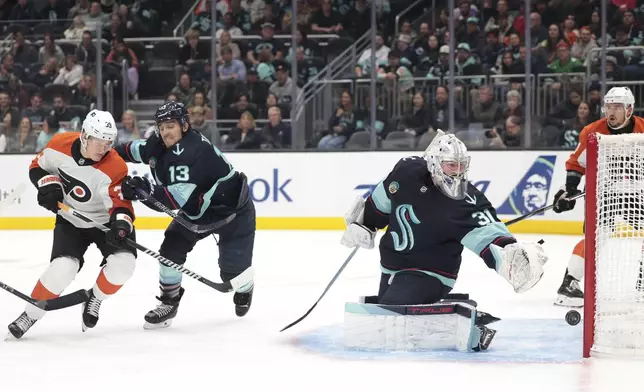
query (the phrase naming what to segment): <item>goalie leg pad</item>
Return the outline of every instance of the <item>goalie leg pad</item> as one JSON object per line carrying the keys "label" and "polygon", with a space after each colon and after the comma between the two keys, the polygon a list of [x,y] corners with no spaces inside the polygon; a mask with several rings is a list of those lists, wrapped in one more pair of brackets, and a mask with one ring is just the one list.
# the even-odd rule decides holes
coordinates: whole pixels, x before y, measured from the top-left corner
{"label": "goalie leg pad", "polygon": [[[62,256],[54,259],[42,275],[34,288],[32,292],[31,297],[37,300],[46,300],[58,297],[73,281],[80,268],[80,263],[77,259],[66,256]],[[29,304],[25,310],[30,318],[35,319],[40,319],[45,313],[45,311],[33,305]]]}

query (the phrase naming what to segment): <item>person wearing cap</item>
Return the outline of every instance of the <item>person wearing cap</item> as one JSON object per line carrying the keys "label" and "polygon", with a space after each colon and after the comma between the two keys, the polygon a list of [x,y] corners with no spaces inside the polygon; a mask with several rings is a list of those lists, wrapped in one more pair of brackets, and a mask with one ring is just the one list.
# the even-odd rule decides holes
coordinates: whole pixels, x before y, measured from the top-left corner
{"label": "person wearing cap", "polygon": [[[457,55],[455,61],[457,76],[471,76],[480,75],[483,73],[481,67],[476,58],[477,57],[471,55],[471,49],[469,44],[465,42],[460,42],[457,47]],[[482,79],[477,77],[460,81],[463,83],[468,84],[481,85]]]}
{"label": "person wearing cap", "polygon": [[479,22],[479,18],[474,16],[469,16],[466,21],[467,22],[466,33],[464,41],[469,44],[472,49],[476,51],[482,46],[483,42],[482,36],[480,31]]}
{"label": "person wearing cap", "polygon": [[406,34],[401,34],[398,38],[396,45],[402,64],[411,69],[418,63],[418,58],[416,53],[411,45],[412,38]]}
{"label": "person wearing cap", "polygon": [[560,42],[557,46],[557,56],[555,60],[547,66],[552,73],[571,73],[577,71],[577,70],[582,71],[583,65],[575,58],[570,56],[570,50],[568,44],[564,42]]}
{"label": "person wearing cap", "polygon": [[[362,77],[370,72],[371,68],[371,48],[369,45],[362,53],[359,58],[356,66],[355,71],[357,77]],[[377,33],[375,39],[376,37],[376,51],[375,55],[376,59],[376,69],[378,69],[381,64],[386,64],[388,60],[388,56],[390,51],[389,47],[385,45],[383,37],[381,33]]]}
{"label": "person wearing cap", "polygon": [[261,33],[262,39],[258,42],[249,42],[248,45],[247,58],[251,63],[255,65],[259,64],[259,54],[263,51],[270,51],[274,59],[279,60],[283,59],[284,47],[279,41],[274,38],[274,24],[270,22],[264,22],[261,26]]}
{"label": "person wearing cap", "polygon": [[290,106],[294,98],[292,97],[293,87],[293,81],[290,77],[286,65],[282,62],[278,62],[275,68],[276,70],[276,81],[270,85],[269,89],[269,93],[274,94],[278,100],[278,104]]}
{"label": "person wearing cap", "polygon": [[[576,40],[571,49],[571,53],[572,57],[580,61],[583,65],[587,64],[589,54],[591,54],[592,49],[597,48],[598,46],[595,39],[592,36],[591,29],[587,26],[583,26],[580,30],[580,34],[578,39]],[[596,54],[592,57],[597,57]]]}
{"label": "person wearing cap", "polygon": [[449,59],[450,49],[448,45],[442,45],[439,50],[439,55],[438,62],[433,66],[429,70],[426,76],[427,79],[431,79],[440,78],[447,75],[449,67]]}

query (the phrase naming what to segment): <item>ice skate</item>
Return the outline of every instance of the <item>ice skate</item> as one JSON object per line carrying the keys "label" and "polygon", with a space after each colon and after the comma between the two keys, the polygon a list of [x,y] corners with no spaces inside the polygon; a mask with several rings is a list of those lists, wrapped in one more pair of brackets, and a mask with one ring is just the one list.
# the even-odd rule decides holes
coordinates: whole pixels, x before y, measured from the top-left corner
{"label": "ice skate", "polygon": [[16,339],[20,339],[34,324],[38,319],[33,319],[28,316],[26,312],[23,312],[17,319],[8,326],[8,329],[10,333],[7,337],[8,340],[12,336]]}
{"label": "ice skate", "polygon": [[233,301],[235,305],[235,312],[238,317],[242,317],[246,315],[249,310],[251,305],[254,287],[249,290],[249,291],[241,293],[237,292],[234,294]]}
{"label": "ice skate", "polygon": [[479,344],[473,351],[484,351],[488,349],[497,331],[484,326],[480,326],[481,333],[480,337]]}
{"label": "ice skate", "polygon": [[566,272],[564,279],[560,287],[557,292],[558,296],[554,304],[558,306],[566,307],[579,308],[583,307],[584,299],[584,294],[580,288],[579,281],[577,280]]}
{"label": "ice skate", "polygon": [[102,301],[96,297],[92,291],[90,291],[90,297],[85,303],[82,308],[82,329],[84,333],[89,329],[95,327],[98,321],[100,308]]}
{"label": "ice skate", "polygon": [[145,320],[144,329],[149,330],[169,327],[172,323],[172,319],[177,315],[179,303],[184,293],[184,289],[180,288],[179,294],[174,297],[170,297],[163,295],[159,297],[156,297],[161,303],[154,309],[148,312],[145,316]]}

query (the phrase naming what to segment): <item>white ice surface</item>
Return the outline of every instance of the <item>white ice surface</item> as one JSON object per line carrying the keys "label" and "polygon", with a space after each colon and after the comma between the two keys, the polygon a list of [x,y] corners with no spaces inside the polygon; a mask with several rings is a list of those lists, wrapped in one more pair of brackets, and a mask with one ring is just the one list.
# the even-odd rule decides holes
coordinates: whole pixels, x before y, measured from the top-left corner
{"label": "white ice surface", "polygon": [[[521,236],[525,240],[545,239],[544,247],[551,257],[543,280],[529,293],[517,296],[509,285],[472,254],[466,252],[455,292],[467,292],[479,303],[479,308],[504,319],[497,324],[499,331],[489,352],[459,356],[450,354],[373,356],[342,352],[337,334],[342,321],[344,302],[375,293],[379,282],[378,252],[360,250],[343,275],[311,315],[299,325],[281,334],[277,331],[303,314],[315,301],[350,251],[339,245],[340,232],[313,232],[259,231],[255,248],[256,287],[252,308],[246,317],[239,319],[234,315],[232,295],[219,293],[185,276],[186,293],[174,324],[166,330],[143,331],[143,315],[157,304],[157,262],[140,253],[135,274],[122,290],[103,304],[99,323],[95,329],[81,333],[80,307],[51,312],[34,326],[22,340],[0,342],[0,391],[90,392],[95,391],[277,391],[493,391],[602,392],[643,390],[644,362],[595,359],[581,361],[581,326],[571,327],[562,322],[566,310],[552,306],[571,250],[579,237]],[[47,231],[0,231],[0,280],[28,294],[48,263],[52,234]],[[188,257],[187,267],[218,282],[217,249],[213,238],[202,240]],[[86,256],[86,264],[69,290],[92,287],[99,270],[100,255],[93,246]],[[0,290],[0,332],[23,311],[24,302]],[[164,237],[162,231],[139,231],[139,242],[156,250]]]}

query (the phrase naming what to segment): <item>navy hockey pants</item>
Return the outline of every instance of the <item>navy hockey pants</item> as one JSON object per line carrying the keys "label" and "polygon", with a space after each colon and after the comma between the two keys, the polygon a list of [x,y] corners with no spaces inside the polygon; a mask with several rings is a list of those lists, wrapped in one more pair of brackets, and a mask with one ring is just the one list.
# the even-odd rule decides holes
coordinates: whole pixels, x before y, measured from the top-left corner
{"label": "navy hockey pants", "polygon": [[410,305],[431,304],[436,302],[445,297],[450,292],[452,288],[443,284],[440,280],[434,277],[418,271],[401,271],[396,274],[391,284],[389,282],[391,275],[382,273],[381,278],[378,296],[378,303],[386,305]]}

